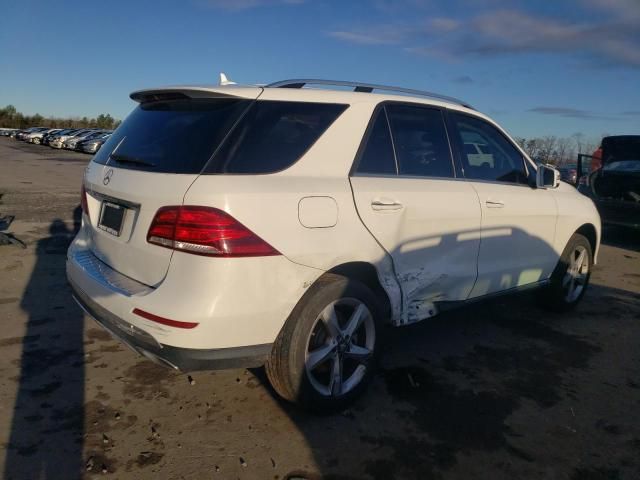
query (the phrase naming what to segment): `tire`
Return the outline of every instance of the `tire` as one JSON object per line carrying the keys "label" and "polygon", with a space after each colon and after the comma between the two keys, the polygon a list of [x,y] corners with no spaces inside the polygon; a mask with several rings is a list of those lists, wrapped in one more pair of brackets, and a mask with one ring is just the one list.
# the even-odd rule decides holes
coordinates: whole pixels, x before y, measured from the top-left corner
{"label": "tire", "polygon": [[379,342],[381,319],[379,304],[371,290],[359,281],[334,274],[325,274],[307,291],[289,317],[275,342],[265,367],[271,385],[281,397],[307,410],[318,412],[335,412],[345,408],[364,392],[372,377],[379,352]]}
{"label": "tire", "polygon": [[553,311],[564,312],[573,309],[581,300],[588,286],[593,262],[593,254],[591,245],[587,238],[580,234],[575,233],[569,240],[551,276],[549,286],[542,293],[542,304]]}

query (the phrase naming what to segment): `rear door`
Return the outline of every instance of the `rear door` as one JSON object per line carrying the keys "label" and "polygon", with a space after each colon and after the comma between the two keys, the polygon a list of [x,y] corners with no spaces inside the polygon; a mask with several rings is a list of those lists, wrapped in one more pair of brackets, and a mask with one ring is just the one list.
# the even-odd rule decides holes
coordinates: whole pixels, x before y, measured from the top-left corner
{"label": "rear door", "polygon": [[355,202],[361,219],[372,234],[393,259],[395,271],[403,292],[406,321],[414,321],[429,317],[436,313],[434,302],[464,300],[469,296],[476,278],[481,216],[477,194],[469,184],[456,178],[442,112],[435,108],[395,103],[388,103],[376,112],[360,151],[351,181]]}
{"label": "rear door", "polygon": [[89,217],[84,219],[90,232],[90,248],[97,257],[119,272],[148,285],[156,285],[162,281],[169,267],[172,250],[147,243],[146,236],[151,222],[159,207],[182,204],[185,193],[198,176],[213,153],[235,122],[262,90],[249,88],[234,96],[224,94],[216,97],[215,93],[193,91],[164,93],[160,91],[147,96],[141,95],[142,102],[106,141],[86,170],[84,184],[86,189]]}
{"label": "rear door", "polygon": [[[476,297],[534,283],[548,278],[557,263],[558,255],[553,249],[557,216],[557,207],[551,190],[533,188],[529,182],[529,175],[523,155],[500,130],[481,118],[456,112],[449,112],[450,133],[460,155],[461,168],[469,184],[477,191],[482,211],[482,232],[478,262],[478,278],[470,297]],[[464,147],[471,142],[482,146],[485,158],[481,162]]]}

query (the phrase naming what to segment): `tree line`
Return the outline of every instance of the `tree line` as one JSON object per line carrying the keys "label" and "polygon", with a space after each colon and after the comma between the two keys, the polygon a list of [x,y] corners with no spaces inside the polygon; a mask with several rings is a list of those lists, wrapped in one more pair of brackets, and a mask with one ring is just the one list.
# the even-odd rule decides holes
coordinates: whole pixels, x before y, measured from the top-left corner
{"label": "tree line", "polygon": [[27,115],[17,111],[13,105],[8,105],[0,110],[0,127],[22,129],[36,126],[54,128],[91,128],[114,129],[122,122],[114,118],[109,114],[101,114],[94,118],[85,117],[71,117],[65,118],[49,116],[45,117],[39,114]]}
{"label": "tree line", "polygon": [[581,133],[576,133],[568,137],[547,136],[530,138],[516,137],[516,141],[534,161],[558,165],[573,163],[577,162],[577,155],[580,154],[592,155],[595,150],[599,147],[599,142],[588,139]]}

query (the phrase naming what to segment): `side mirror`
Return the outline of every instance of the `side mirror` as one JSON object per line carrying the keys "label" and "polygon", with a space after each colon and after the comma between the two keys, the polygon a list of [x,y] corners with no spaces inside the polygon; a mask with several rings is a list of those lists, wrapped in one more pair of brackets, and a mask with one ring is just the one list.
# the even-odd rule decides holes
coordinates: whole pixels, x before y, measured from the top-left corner
{"label": "side mirror", "polygon": [[557,188],[559,184],[560,180],[560,172],[551,165],[547,164],[539,164],[538,167],[536,177],[536,187],[545,189],[550,188]]}

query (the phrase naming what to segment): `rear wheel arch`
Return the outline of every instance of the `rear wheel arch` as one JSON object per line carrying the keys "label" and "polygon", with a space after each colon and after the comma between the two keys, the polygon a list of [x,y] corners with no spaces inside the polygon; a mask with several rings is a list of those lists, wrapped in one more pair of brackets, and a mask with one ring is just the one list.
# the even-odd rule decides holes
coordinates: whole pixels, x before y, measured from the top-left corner
{"label": "rear wheel arch", "polygon": [[388,294],[380,282],[376,267],[370,263],[362,261],[348,262],[335,266],[320,277],[321,278],[325,275],[330,274],[339,275],[359,281],[370,289],[378,299],[380,311],[385,322],[390,321],[391,313],[391,303]]}

